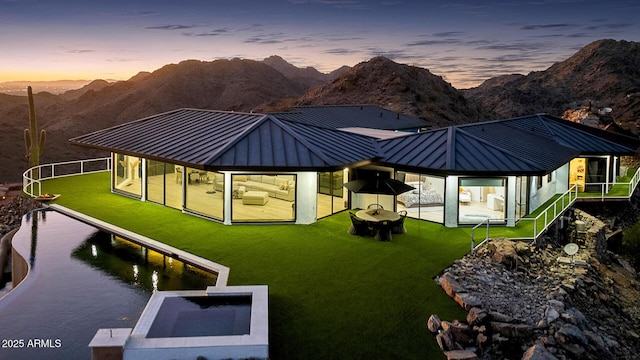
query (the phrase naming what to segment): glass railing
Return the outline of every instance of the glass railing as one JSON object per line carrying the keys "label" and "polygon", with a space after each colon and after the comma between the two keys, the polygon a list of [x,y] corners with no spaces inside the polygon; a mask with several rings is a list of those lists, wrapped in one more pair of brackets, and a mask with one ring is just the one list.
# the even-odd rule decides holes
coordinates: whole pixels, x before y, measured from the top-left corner
{"label": "glass railing", "polygon": [[111,157],[104,157],[106,158],[89,159],[63,162],[41,165],[30,168],[23,173],[23,192],[27,195],[35,198],[42,195],[42,181],[45,180],[61,177],[86,174],[111,170]]}

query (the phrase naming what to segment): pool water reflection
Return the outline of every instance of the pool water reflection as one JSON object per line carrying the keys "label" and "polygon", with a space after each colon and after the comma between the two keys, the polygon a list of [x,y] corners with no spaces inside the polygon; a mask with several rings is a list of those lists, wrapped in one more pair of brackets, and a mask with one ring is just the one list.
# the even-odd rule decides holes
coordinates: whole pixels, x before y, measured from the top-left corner
{"label": "pool water reflection", "polygon": [[[0,358],[21,359],[45,358],[50,359],[89,359],[91,354],[88,344],[99,328],[122,328],[133,327],[154,290],[188,290],[203,289],[216,283],[216,275],[204,271],[107,233],[54,211],[41,210],[24,217],[21,228],[13,237],[13,246],[31,265],[30,274],[22,283],[0,301],[0,339],[16,339],[18,346],[0,349]],[[34,347],[27,346],[36,343],[41,345]]]}

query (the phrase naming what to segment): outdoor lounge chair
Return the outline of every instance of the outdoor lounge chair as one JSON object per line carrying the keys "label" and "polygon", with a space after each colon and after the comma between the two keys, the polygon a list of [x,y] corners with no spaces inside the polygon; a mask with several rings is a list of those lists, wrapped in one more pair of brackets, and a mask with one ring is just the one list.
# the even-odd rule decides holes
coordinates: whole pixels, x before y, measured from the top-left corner
{"label": "outdoor lounge chair", "polygon": [[392,222],[392,228],[391,230],[392,234],[405,234],[407,231],[405,227],[404,226],[404,222],[407,215],[407,211],[406,210],[402,210],[397,213],[400,215],[400,219]]}
{"label": "outdoor lounge chair", "polygon": [[372,230],[370,227],[368,222],[364,220],[359,218],[353,213],[349,211],[349,215],[351,219],[351,225],[349,228],[348,233],[353,235],[366,236],[372,236]]}

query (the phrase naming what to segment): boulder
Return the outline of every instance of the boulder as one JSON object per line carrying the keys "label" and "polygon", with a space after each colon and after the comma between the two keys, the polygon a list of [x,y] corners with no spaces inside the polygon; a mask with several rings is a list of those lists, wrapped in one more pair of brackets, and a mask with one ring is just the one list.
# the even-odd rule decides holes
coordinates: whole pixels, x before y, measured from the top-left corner
{"label": "boulder", "polygon": [[441,327],[441,323],[442,323],[438,315],[432,314],[429,318],[427,322],[427,328],[434,334],[438,332],[438,331]]}
{"label": "boulder", "polygon": [[492,258],[495,262],[504,264],[511,267],[516,266],[518,257],[516,247],[513,242],[507,239],[501,238],[503,239],[495,239],[487,245],[489,249],[493,254]]}
{"label": "boulder", "polygon": [[555,336],[559,343],[563,344],[578,343],[576,344],[588,345],[588,340],[584,333],[576,326],[572,324],[565,323],[556,331]]}
{"label": "boulder", "polygon": [[445,272],[439,279],[439,284],[443,289],[450,297],[454,298],[458,292],[464,292],[464,288],[457,282],[451,274]]}
{"label": "boulder", "polygon": [[537,345],[532,346],[526,350],[522,357],[522,360],[557,360],[558,358],[549,352],[544,346],[540,344],[535,344]]}
{"label": "boulder", "polygon": [[533,329],[529,325],[523,324],[519,324],[507,323],[492,321],[490,325],[493,332],[505,337],[510,338],[527,338],[533,336]]}
{"label": "boulder", "polygon": [[453,322],[443,321],[442,323],[442,327],[445,333],[449,332],[452,336],[454,341],[464,346],[468,346],[473,340],[472,333],[469,325],[458,322],[457,321]]}
{"label": "boulder", "polygon": [[451,351],[448,351],[444,352],[445,357],[446,355],[447,360],[479,360],[478,356],[473,352],[466,350],[455,350]]}
{"label": "boulder", "polygon": [[473,326],[478,325],[484,322],[487,317],[487,313],[484,309],[477,307],[473,307],[469,309],[466,320],[469,325]]}
{"label": "boulder", "polygon": [[474,294],[463,292],[457,292],[454,297],[454,299],[460,306],[466,310],[470,310],[471,308],[478,307],[482,307],[482,300]]}

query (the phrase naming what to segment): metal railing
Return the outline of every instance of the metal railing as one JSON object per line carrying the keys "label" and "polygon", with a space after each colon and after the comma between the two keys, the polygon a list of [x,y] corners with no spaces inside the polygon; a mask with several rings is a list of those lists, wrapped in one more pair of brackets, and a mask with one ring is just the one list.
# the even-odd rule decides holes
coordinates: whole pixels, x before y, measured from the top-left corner
{"label": "metal railing", "polygon": [[[535,241],[541,234],[545,232],[554,221],[570,206],[578,199],[600,199],[601,201],[617,199],[628,199],[632,196],[640,181],[640,169],[637,169],[629,182],[605,183],[586,183],[584,188],[599,186],[601,192],[583,192],[578,198],[578,190],[576,184],[560,196],[560,197],[541,212],[541,214],[534,218],[522,218],[518,219],[506,218],[495,218],[487,219],[476,225],[472,228],[471,239],[471,252],[484,243],[490,238],[490,227],[491,223],[499,222],[503,224],[508,221],[533,221],[533,227],[532,236],[526,238]],[[475,245],[475,230],[483,226],[486,226],[485,238]],[[613,195],[609,192],[616,186],[622,186],[627,187],[626,195]]]}
{"label": "metal railing", "polygon": [[23,185],[22,189],[24,193],[32,197],[37,197],[42,195],[42,181],[55,178],[94,173],[97,172],[110,171],[112,166],[110,156],[104,158],[90,159],[62,162],[50,164],[39,165],[26,170],[23,174]]}
{"label": "metal railing", "polygon": [[[522,218],[518,219],[508,218],[504,218],[500,219],[496,218],[487,219],[476,225],[472,228],[471,237],[471,252],[484,243],[490,238],[490,226],[492,222],[498,221],[502,223],[509,221],[514,221],[523,222],[532,221],[533,228],[531,237],[522,237],[525,239],[531,239],[534,241],[551,226],[557,218],[563,214],[576,200],[578,197],[577,185],[573,185],[548,206],[538,215],[534,218]],[[484,239],[475,246],[475,230],[486,225],[486,231]]]}
{"label": "metal railing", "polygon": [[[597,187],[600,191],[586,191],[581,194],[580,198],[591,199],[595,198],[604,201],[608,199],[629,199],[632,195],[640,182],[640,169],[637,169],[629,182],[603,183],[585,183],[585,189]],[[625,192],[620,194],[611,194],[612,190],[622,187],[627,189]]]}

